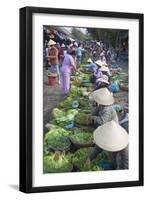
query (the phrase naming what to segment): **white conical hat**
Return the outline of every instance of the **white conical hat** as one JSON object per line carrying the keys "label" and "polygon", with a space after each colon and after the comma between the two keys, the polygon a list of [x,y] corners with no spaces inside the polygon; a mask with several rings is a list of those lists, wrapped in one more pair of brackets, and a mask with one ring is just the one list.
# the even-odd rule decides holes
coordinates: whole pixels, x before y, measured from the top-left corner
{"label": "white conical hat", "polygon": [[109,84],[108,77],[109,76],[103,75],[102,76],[102,77],[97,79],[96,82],[97,84],[97,82],[101,82]]}
{"label": "white conical hat", "polygon": [[99,60],[95,61],[96,64],[102,67],[103,65],[101,60]]}
{"label": "white conical hat", "polygon": [[92,91],[92,95],[94,100],[95,101],[99,104],[104,105],[112,105],[114,102],[114,98],[112,93],[110,93],[110,91],[106,88],[102,88],[97,90],[93,92]]}
{"label": "white conical hat", "polygon": [[100,47],[100,42],[98,42],[97,43]]}
{"label": "white conical hat", "polygon": [[65,47],[64,43],[62,43],[61,47]]}
{"label": "white conical hat", "polygon": [[111,152],[120,151],[125,148],[128,144],[129,142],[129,138],[128,134],[125,129],[120,126],[119,124],[112,120],[112,121],[106,123],[101,126],[98,127],[94,132],[93,137],[94,135],[94,140],[96,144],[97,145],[101,148],[103,149]]}
{"label": "white conical hat", "polygon": [[103,66],[107,66],[108,64],[107,65],[106,61],[101,62],[103,63]]}
{"label": "white conical hat", "polygon": [[88,63],[92,63],[93,62],[91,58],[90,57],[87,61]]}
{"label": "white conical hat", "polygon": [[104,66],[103,65],[102,63],[102,68],[101,66],[100,71],[107,72],[109,72],[109,68]]}
{"label": "white conical hat", "polygon": [[56,43],[56,42],[50,39],[48,43],[48,46],[55,45]]}

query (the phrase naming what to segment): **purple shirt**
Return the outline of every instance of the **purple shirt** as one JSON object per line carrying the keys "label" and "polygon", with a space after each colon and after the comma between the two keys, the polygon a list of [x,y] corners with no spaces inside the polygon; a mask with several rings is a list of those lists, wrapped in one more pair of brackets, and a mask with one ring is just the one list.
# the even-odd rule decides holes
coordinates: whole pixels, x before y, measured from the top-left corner
{"label": "purple shirt", "polygon": [[70,73],[71,71],[71,66],[74,66],[75,64],[74,60],[72,56],[68,54],[66,54],[63,61],[62,66],[60,69],[61,73]]}
{"label": "purple shirt", "polygon": [[103,73],[99,70],[101,69],[96,69],[96,71],[94,73],[94,77],[97,79],[102,77],[103,75]]}

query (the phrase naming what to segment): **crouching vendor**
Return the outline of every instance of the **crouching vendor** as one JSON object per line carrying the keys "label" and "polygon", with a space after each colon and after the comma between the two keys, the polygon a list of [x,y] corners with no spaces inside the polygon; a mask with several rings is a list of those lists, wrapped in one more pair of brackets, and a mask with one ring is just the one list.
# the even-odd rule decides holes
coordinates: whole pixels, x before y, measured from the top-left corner
{"label": "crouching vendor", "polygon": [[103,150],[108,151],[112,159],[113,169],[128,169],[128,150],[129,138],[128,134],[125,129],[120,126],[119,124],[112,120],[112,121],[105,123],[104,125],[100,126],[94,131],[94,136],[93,134],[95,146],[93,149],[86,162],[85,165],[90,165],[91,161],[93,161]]}
{"label": "crouching vendor", "polygon": [[107,88],[102,88],[100,89],[95,91],[90,94],[89,97],[90,100],[96,102],[96,106],[94,106],[92,112],[89,116],[89,120],[92,120],[94,123],[94,127],[96,128],[101,125],[112,120],[114,120],[117,124],[118,122],[118,117],[116,112],[113,106],[114,100],[114,98],[112,94]]}

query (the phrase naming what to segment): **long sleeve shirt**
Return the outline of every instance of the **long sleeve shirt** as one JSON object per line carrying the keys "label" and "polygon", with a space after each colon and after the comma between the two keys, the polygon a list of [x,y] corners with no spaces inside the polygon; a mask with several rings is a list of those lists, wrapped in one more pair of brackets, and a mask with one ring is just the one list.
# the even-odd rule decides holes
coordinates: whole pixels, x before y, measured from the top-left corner
{"label": "long sleeve shirt", "polygon": [[96,123],[100,124],[98,125],[103,125],[103,124],[112,120],[114,120],[117,124],[118,122],[118,117],[116,112],[113,106],[112,105],[108,106],[105,106],[101,105],[96,109],[94,110],[96,111],[93,111],[92,115],[94,115],[98,118],[96,118]]}

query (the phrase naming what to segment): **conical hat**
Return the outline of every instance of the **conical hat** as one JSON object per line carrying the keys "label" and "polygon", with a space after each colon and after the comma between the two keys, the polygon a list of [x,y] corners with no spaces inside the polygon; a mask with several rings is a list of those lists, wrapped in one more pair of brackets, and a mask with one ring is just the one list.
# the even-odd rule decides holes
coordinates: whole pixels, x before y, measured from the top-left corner
{"label": "conical hat", "polygon": [[50,39],[48,43],[48,46],[55,45],[57,43],[55,42],[54,41]]}
{"label": "conical hat", "polygon": [[114,98],[112,93],[110,93],[110,91],[106,88],[103,88],[99,89],[93,92],[92,95],[94,99],[94,102],[95,100],[98,104],[105,105],[112,105],[114,102]]}
{"label": "conical hat", "polygon": [[108,84],[109,84],[109,83],[108,79],[106,79],[102,77],[100,79],[99,77],[96,81],[96,84],[98,82],[102,82]]}
{"label": "conical hat", "polygon": [[125,148],[128,144],[129,142],[129,138],[128,134],[124,128],[123,128],[118,124],[114,121],[113,120],[109,122],[108,122],[101,126],[100,126],[95,130],[93,134],[95,143],[101,148],[103,149],[111,152],[120,151]]}
{"label": "conical hat", "polygon": [[101,60],[99,60],[95,61],[96,64],[102,67],[103,65]]}
{"label": "conical hat", "polygon": [[98,42],[97,43],[100,47],[100,42]]}
{"label": "conical hat", "polygon": [[107,66],[108,65],[105,61],[101,62],[103,63],[103,66]]}
{"label": "conical hat", "polygon": [[102,68],[101,66],[100,71],[107,72],[109,72],[109,68],[104,66],[103,65],[102,63]]}
{"label": "conical hat", "polygon": [[87,61],[88,63],[92,63],[93,62],[91,58],[90,57]]}
{"label": "conical hat", "polygon": [[61,47],[65,47],[64,43],[62,43]]}

